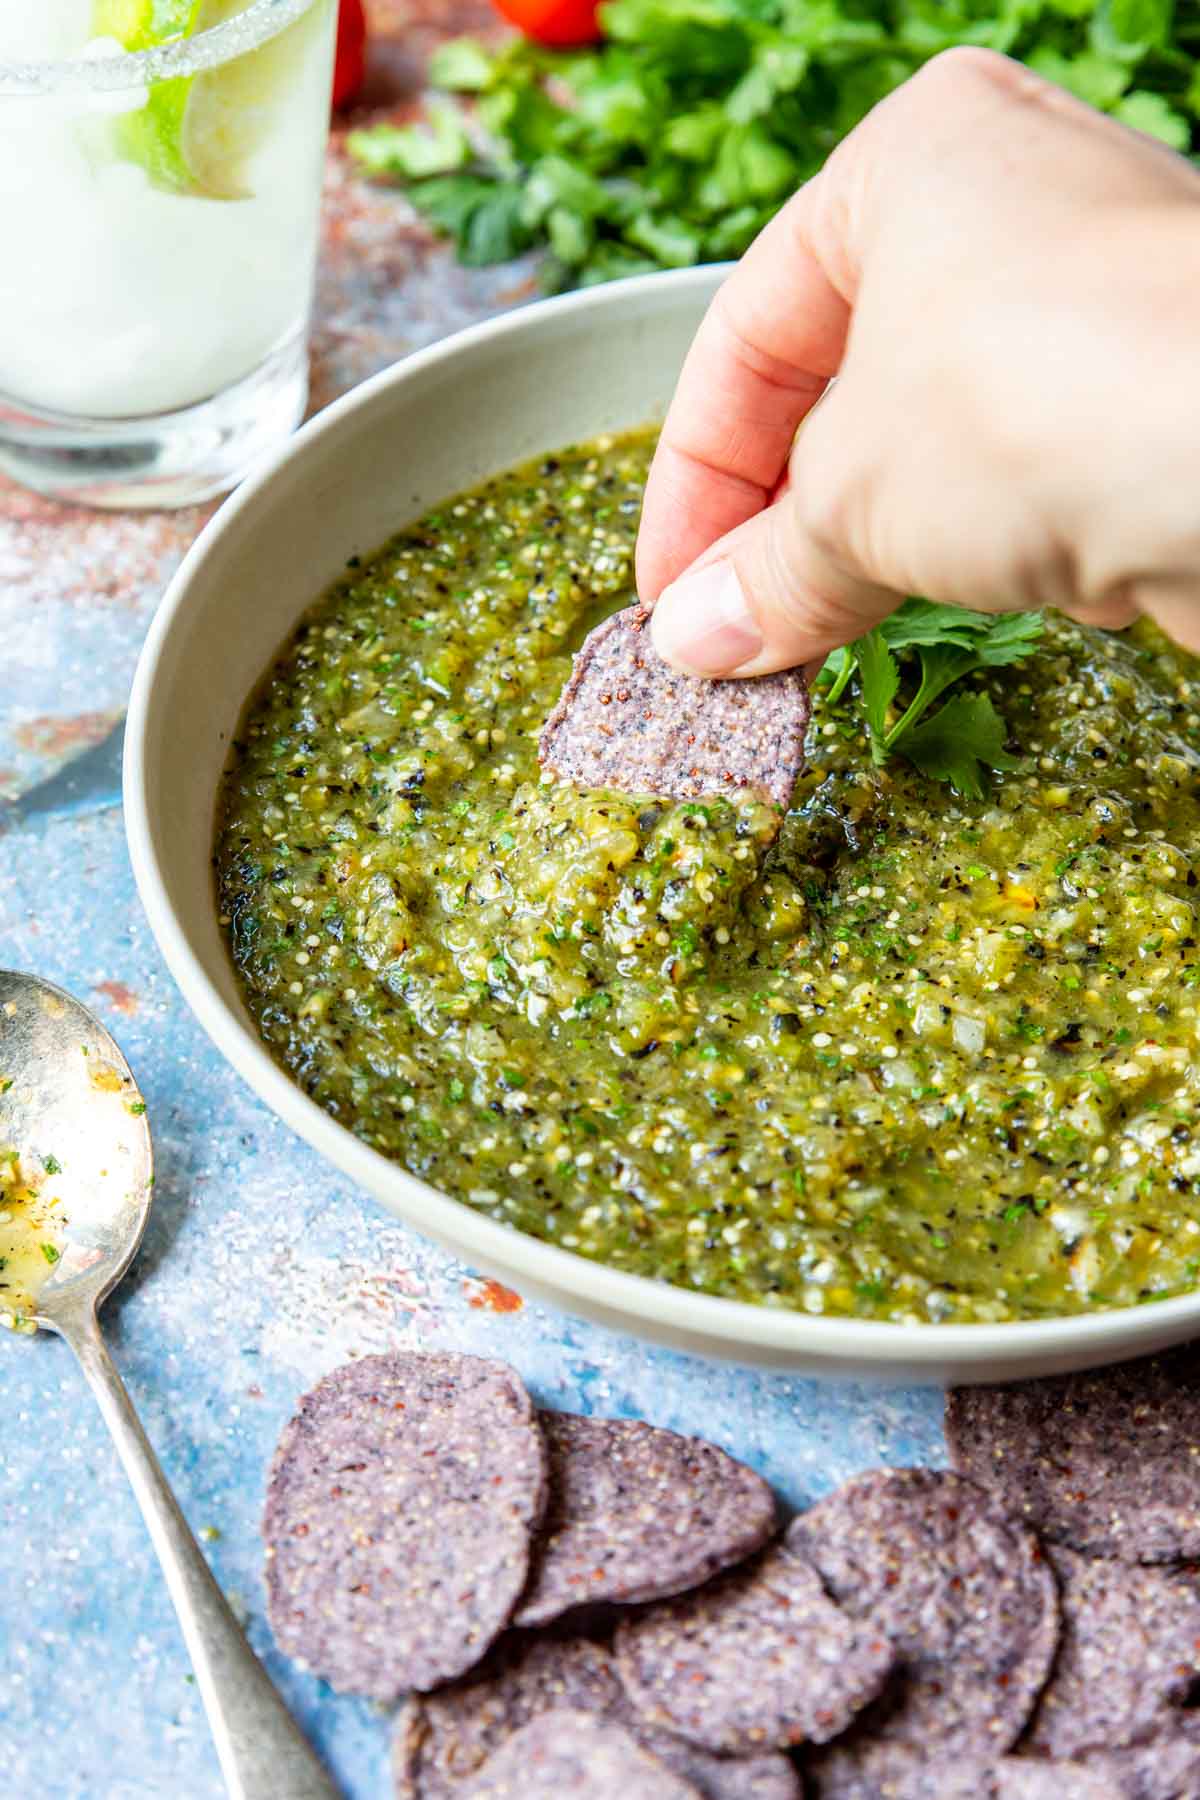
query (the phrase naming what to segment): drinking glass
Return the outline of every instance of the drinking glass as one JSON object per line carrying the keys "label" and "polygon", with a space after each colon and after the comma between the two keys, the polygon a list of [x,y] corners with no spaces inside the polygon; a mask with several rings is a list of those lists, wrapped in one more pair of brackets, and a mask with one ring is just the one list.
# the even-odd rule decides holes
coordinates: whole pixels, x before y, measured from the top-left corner
{"label": "drinking glass", "polygon": [[[54,497],[108,507],[184,505],[225,491],[299,423],[307,399],[307,343],[332,76],[336,0],[0,0],[0,470]],[[190,28],[163,42],[183,18]]]}

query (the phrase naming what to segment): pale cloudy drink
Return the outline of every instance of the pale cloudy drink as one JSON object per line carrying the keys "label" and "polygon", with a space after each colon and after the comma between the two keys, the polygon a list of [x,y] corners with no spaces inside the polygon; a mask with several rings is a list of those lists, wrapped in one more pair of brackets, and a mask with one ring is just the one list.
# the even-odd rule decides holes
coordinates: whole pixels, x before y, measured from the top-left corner
{"label": "pale cloudy drink", "polygon": [[222,490],[297,423],[306,397],[306,338],[317,243],[318,209],[330,96],[335,0],[38,0],[36,7],[0,0],[0,212],[5,234],[0,269],[0,466],[34,487],[100,504],[177,504]]}

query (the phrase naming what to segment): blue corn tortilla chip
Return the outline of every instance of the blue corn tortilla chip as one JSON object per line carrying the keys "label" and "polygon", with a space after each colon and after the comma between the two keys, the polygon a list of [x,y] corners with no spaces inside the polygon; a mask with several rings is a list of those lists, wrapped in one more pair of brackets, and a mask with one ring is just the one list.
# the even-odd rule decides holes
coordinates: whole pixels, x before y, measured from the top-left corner
{"label": "blue corn tortilla chip", "polygon": [[367,1357],[339,1368],[305,1395],[281,1437],[271,1469],[264,1518],[269,1618],[279,1647],[339,1690],[388,1701],[452,1678],[477,1663],[505,1626],[527,1581],[531,1545],[547,1492],[547,1452],[527,1393],[511,1368],[479,1358],[443,1353]]}
{"label": "blue corn tortilla chip", "polygon": [[614,614],[591,633],[576,656],[573,671],[541,734],[538,759],[547,771],[583,790],[603,789],[689,800],[752,791],[783,810],[804,764],[804,742],[810,714],[808,690],[799,670],[750,679],[709,681],[679,673],[659,657],[646,628],[649,614],[637,605]]}
{"label": "blue corn tortilla chip", "polygon": [[409,1703],[398,1714],[393,1739],[393,1771],[395,1800],[461,1800],[464,1781],[478,1772],[512,1734],[546,1712],[565,1707],[590,1713],[621,1725],[657,1760],[694,1786],[704,1800],[801,1800],[800,1778],[785,1756],[769,1754],[739,1759],[717,1758],[637,1718],[625,1695],[606,1646],[581,1637],[550,1637],[515,1631],[502,1638],[479,1668],[463,1679]]}
{"label": "blue corn tortilla chip", "polygon": [[718,1754],[745,1754],[834,1737],[880,1692],[896,1660],[889,1642],[872,1626],[858,1627],[829,1599],[815,1571],[789,1542],[772,1547],[750,1563],[684,1597],[659,1604],[617,1628],[617,1667],[632,1705],[646,1719]]}
{"label": "blue corn tortilla chip", "polygon": [[463,1789],[464,1800],[590,1800],[700,1800],[699,1790],[648,1755],[622,1727],[590,1714],[562,1709],[540,1715],[511,1737]]}
{"label": "blue corn tortilla chip", "polygon": [[1026,1520],[1047,1537],[1083,1552],[1148,1563],[1200,1558],[1200,1345],[1192,1344],[1165,1354],[1109,1368],[1029,1382],[951,1390],[946,1403],[945,1428],[952,1464],[991,1490],[1006,1510]]}
{"label": "blue corn tortilla chip", "polygon": [[544,1624],[580,1604],[603,1601],[629,1604],[670,1596],[700,1585],[714,1574],[756,1552],[776,1530],[777,1512],[772,1490],[758,1475],[711,1444],[633,1420],[606,1420],[549,1412],[539,1415],[549,1451],[550,1499],[534,1551],[531,1578],[513,1622],[524,1627]]}
{"label": "blue corn tortilla chip", "polygon": [[898,1663],[886,1690],[835,1744],[804,1752],[804,1774],[822,1800],[875,1791],[916,1754],[931,1761],[995,1759],[1016,1743],[1046,1682],[1058,1642],[1059,1612],[1055,1581],[1032,1531],[1003,1515],[983,1489],[955,1474],[925,1469],[878,1469],[856,1477],[792,1522],[785,1541],[810,1560],[842,1610],[893,1643]]}
{"label": "blue corn tortilla chip", "polygon": [[607,1654],[601,1646],[584,1639],[540,1638],[514,1631],[501,1640],[471,1675],[421,1698],[410,1700],[397,1717],[393,1740],[393,1773],[397,1800],[449,1800],[460,1795],[464,1779],[475,1774],[512,1734],[543,1713],[563,1707],[604,1716],[619,1705],[620,1689]]}
{"label": "blue corn tortilla chip", "polygon": [[1076,1757],[1098,1748],[1118,1748],[1170,1730],[1178,1723],[1200,1677],[1200,1578],[1195,1571],[1131,1565],[1114,1559],[1084,1557],[1061,1546],[1049,1546],[1046,1553],[1059,1585],[1063,1626],[1054,1666],[1024,1739],[1025,1746],[1053,1757]]}

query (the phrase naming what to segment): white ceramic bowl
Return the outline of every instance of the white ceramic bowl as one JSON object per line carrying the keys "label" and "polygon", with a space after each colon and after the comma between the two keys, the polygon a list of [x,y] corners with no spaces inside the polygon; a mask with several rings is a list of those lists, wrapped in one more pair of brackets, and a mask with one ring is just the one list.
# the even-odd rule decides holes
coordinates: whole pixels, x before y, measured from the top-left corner
{"label": "white ceramic bowl", "polygon": [[998,1325],[902,1325],[818,1317],[727,1301],[614,1271],[511,1230],[440,1193],[364,1145],[301,1092],[265,1051],[239,994],[217,920],[210,860],[216,787],[245,699],[304,609],[341,573],[350,554],[369,552],[431,505],[523,459],[602,432],[636,426],[662,415],[691,335],[720,279],[720,270],[700,269],[627,281],[542,303],[462,333],[399,363],[329,407],[224,506],[193,547],[162,601],[138,666],[128,718],[124,806],[138,888],[163,954],[189,1003],[219,1048],[271,1108],[386,1208],[480,1269],[533,1296],[610,1326],[695,1352],[820,1373],[932,1381],[1001,1379],[1119,1360],[1200,1333],[1200,1295],[1079,1318]]}

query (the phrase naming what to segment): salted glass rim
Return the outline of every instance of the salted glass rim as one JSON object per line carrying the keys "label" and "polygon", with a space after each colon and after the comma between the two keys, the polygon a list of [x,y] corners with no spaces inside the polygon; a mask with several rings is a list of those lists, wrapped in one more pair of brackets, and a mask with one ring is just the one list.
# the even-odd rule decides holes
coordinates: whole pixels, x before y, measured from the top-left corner
{"label": "salted glass rim", "polygon": [[50,61],[12,61],[0,56],[0,99],[80,92],[118,92],[173,78],[188,77],[230,61],[263,45],[322,0],[252,0],[245,10],[201,32],[151,49],[108,56],[81,55]]}

